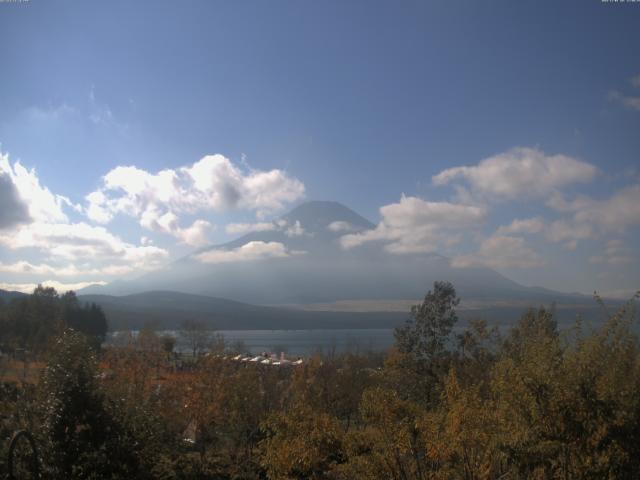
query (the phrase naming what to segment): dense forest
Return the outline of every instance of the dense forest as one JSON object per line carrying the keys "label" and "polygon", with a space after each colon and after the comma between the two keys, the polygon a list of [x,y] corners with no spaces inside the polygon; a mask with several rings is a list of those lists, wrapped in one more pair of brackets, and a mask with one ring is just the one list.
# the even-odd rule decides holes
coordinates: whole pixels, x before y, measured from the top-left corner
{"label": "dense forest", "polygon": [[[57,295],[53,290],[40,288],[27,298],[13,301],[0,309],[0,340],[5,350],[27,349],[35,354],[32,367],[40,366],[37,381],[9,377],[7,367],[0,371],[0,476],[6,476],[9,440],[13,432],[23,428],[31,432],[38,450],[38,465],[43,479],[398,479],[632,479],[640,477],[640,345],[634,331],[636,296],[617,311],[608,312],[602,303],[604,320],[591,330],[578,320],[570,330],[559,331],[551,308],[527,310],[508,332],[502,334],[483,320],[472,321],[463,333],[454,333],[459,299],[451,283],[436,283],[420,305],[413,307],[404,326],[397,328],[395,346],[383,354],[316,355],[298,366],[280,367],[232,361],[235,351],[218,337],[209,354],[176,361],[171,338],[158,337],[150,328],[116,346],[100,347],[107,324],[99,307],[79,304],[73,294]],[[29,449],[24,445],[16,450],[16,467],[29,470]],[[11,354],[4,355],[1,365],[11,365]]]}
{"label": "dense forest", "polygon": [[72,290],[60,296],[54,288],[39,285],[31,295],[17,297],[7,303],[0,299],[0,347],[5,351],[26,350],[36,353],[42,353],[49,350],[51,339],[66,329],[72,329],[84,334],[88,340],[98,346],[104,341],[108,328],[107,320],[102,308],[94,303],[81,303]]}

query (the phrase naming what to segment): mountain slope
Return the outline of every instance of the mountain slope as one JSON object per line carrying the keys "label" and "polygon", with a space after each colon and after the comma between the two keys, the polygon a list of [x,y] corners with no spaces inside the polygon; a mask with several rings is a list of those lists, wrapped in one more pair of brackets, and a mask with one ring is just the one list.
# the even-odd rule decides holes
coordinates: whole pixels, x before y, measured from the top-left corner
{"label": "mountain slope", "polygon": [[[83,293],[125,294],[153,290],[170,290],[226,298],[247,303],[272,305],[322,303],[346,300],[419,299],[432,287],[434,281],[441,280],[451,281],[464,300],[480,299],[484,301],[527,300],[534,305],[564,300],[581,301],[590,299],[536,288],[525,287],[488,268],[452,268],[448,259],[439,255],[429,254],[396,255],[386,252],[380,244],[372,243],[348,250],[341,248],[340,238],[347,233],[358,232],[375,228],[374,224],[345,206],[335,202],[315,202],[304,203],[273,222],[270,230],[250,233],[225,244],[205,247],[169,265],[164,269],[145,275],[134,281],[106,287],[86,289]],[[247,258],[241,258],[245,248],[254,246],[277,247],[277,255]],[[237,261],[228,261],[227,256],[231,257]]]}
{"label": "mountain slope", "polygon": [[[345,230],[332,230],[328,227],[334,223],[334,228],[342,227],[351,232],[357,232],[375,228],[374,224],[347,207],[337,202],[323,201],[309,201],[297,207],[274,222],[275,229],[271,231],[255,232],[249,233],[223,245],[213,245],[200,249],[190,256],[215,249],[230,249],[240,247],[251,241],[261,241],[265,242],[274,241],[283,243],[292,249],[306,248],[306,251],[314,251],[337,247],[335,240],[345,233]],[[298,224],[301,230],[295,231]]]}

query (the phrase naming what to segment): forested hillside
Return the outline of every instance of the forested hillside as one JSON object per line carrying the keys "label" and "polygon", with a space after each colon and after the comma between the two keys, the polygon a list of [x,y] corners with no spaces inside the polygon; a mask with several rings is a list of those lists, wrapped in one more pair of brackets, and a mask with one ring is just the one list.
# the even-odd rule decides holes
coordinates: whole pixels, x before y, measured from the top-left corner
{"label": "forested hillside", "polygon": [[[593,332],[578,322],[569,330],[560,332],[551,310],[529,310],[504,336],[484,321],[473,322],[465,332],[454,335],[459,300],[451,284],[437,282],[421,304],[414,306],[405,325],[396,330],[396,346],[384,354],[315,356],[294,367],[234,361],[235,351],[218,338],[210,355],[178,359],[172,352],[173,342],[148,330],[118,346],[102,350],[65,322],[53,330],[54,339],[41,357],[46,363],[36,384],[3,381],[0,396],[1,459],[6,458],[8,438],[12,431],[25,427],[34,434],[44,478],[181,479],[507,479],[635,479],[640,475],[640,345],[632,331],[637,297],[608,315]],[[40,292],[32,297],[30,310],[58,319],[67,300]],[[0,463],[0,474],[6,474],[6,463]]]}
{"label": "forested hillside", "polygon": [[213,297],[168,291],[152,291],[125,296],[91,295],[78,296],[81,301],[100,305],[109,318],[109,327],[111,331],[126,330],[140,330],[151,324],[160,329],[178,329],[185,320],[197,320],[206,324],[208,328],[221,330],[262,329],[339,329],[362,328],[392,328],[402,322],[407,314],[399,312],[344,312],[306,311],[290,308],[281,308],[255,305]]}
{"label": "forested hillside", "polygon": [[6,295],[6,300],[0,299],[0,344],[6,350],[18,348],[38,351],[42,352],[49,348],[49,342],[55,335],[68,328],[74,329],[84,334],[98,345],[103,341],[108,329],[107,319],[101,307],[91,302],[80,302],[73,291],[59,295],[54,288],[38,286],[31,295],[17,294],[19,292],[6,292],[13,295]]}

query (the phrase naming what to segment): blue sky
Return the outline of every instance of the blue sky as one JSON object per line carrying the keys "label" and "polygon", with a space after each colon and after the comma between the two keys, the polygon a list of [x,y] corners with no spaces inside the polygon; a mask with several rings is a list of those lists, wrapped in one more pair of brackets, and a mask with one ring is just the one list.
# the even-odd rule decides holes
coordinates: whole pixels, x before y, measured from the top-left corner
{"label": "blue sky", "polygon": [[[367,242],[380,242],[391,255],[435,251],[448,255],[458,267],[482,263],[523,283],[570,291],[629,291],[640,287],[638,262],[640,219],[640,3],[563,2],[328,2],[295,1],[255,2],[96,2],[31,0],[19,3],[0,3],[0,148],[5,162],[0,165],[0,196],[15,214],[0,216],[0,285],[22,289],[49,279],[65,286],[112,279],[163,264],[205,243],[220,243],[234,237],[228,224],[265,222],[305,199],[337,199],[379,224],[376,230],[345,241],[350,249]],[[196,189],[189,169],[199,164],[214,180]],[[181,188],[172,197],[155,175],[162,170]]]}

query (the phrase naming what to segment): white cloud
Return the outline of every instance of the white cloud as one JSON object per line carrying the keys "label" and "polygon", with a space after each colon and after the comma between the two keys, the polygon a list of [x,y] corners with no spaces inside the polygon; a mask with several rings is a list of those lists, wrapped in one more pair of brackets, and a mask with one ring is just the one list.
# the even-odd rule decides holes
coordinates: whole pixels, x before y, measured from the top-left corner
{"label": "white cloud", "polygon": [[353,225],[348,222],[344,221],[335,221],[330,223],[327,227],[327,229],[333,232],[352,232],[356,230],[357,230]]}
{"label": "white cloud", "polygon": [[[624,232],[627,228],[636,225],[640,225],[640,184],[635,184],[624,188],[614,193],[608,198],[599,200],[583,195],[578,196],[572,200],[568,200],[560,194],[552,195],[546,204],[553,209],[562,212],[574,214],[570,219],[561,219],[550,224],[546,232],[546,236],[550,241],[563,242],[570,248],[575,248],[578,240],[592,239],[604,234]],[[594,257],[596,262],[598,257]]]}
{"label": "white cloud", "polygon": [[607,242],[604,250],[604,254],[590,257],[588,262],[595,264],[605,263],[611,265],[627,265],[635,263],[636,259],[631,248],[627,247],[621,240],[613,239]]}
{"label": "white cloud", "polygon": [[[19,261],[12,264],[4,264],[0,262],[0,272],[9,273],[25,273],[41,275],[50,275],[55,273],[56,268],[46,264],[34,265],[26,261]],[[70,269],[64,269],[60,268],[58,275],[64,275],[63,271],[65,272],[73,270],[75,271],[75,268]],[[75,272],[70,274],[75,276]]]}
{"label": "white cloud", "polygon": [[215,227],[210,222],[200,219],[193,222],[191,226],[187,228],[177,228],[175,235],[179,238],[182,243],[193,246],[200,246],[208,244],[208,232]]}
{"label": "white cloud", "polygon": [[447,169],[434,176],[432,180],[434,184],[441,185],[448,184],[460,179],[468,182],[475,192],[505,198],[515,198],[529,196],[541,196],[546,195],[560,187],[575,183],[585,183],[593,179],[597,172],[597,167],[565,155],[547,155],[539,149],[519,147],[483,160],[477,166],[466,166]]}
{"label": "white cloud", "polygon": [[[41,185],[34,169],[28,170],[18,162],[10,164],[8,155],[0,155],[0,186],[11,183],[12,192],[17,194],[20,200],[27,210],[27,218],[19,222],[14,221],[11,227],[0,230],[0,245],[14,250],[21,249],[37,250],[46,256],[47,262],[38,264],[24,260],[11,264],[0,264],[0,271],[5,273],[63,277],[117,275],[130,272],[136,269],[151,269],[159,267],[168,257],[168,251],[151,245],[136,246],[122,240],[105,229],[83,223],[71,223],[62,208],[70,207],[76,210],[80,208],[64,196],[54,194],[47,188]],[[180,232],[184,237],[185,241],[196,242],[204,225],[195,221],[193,226]]]}
{"label": "white cloud", "polygon": [[119,275],[129,273],[135,269],[131,265],[108,265],[98,268],[94,268],[88,265],[81,267],[71,264],[63,266],[52,265],[44,263],[40,264],[33,264],[29,262],[21,260],[11,264],[4,264],[0,262],[0,272],[19,274],[27,274],[44,276],[71,277],[86,275],[96,276],[113,275]]}
{"label": "white cloud", "polygon": [[341,239],[342,246],[346,249],[353,248],[368,242],[377,241],[386,243],[385,249],[390,252],[399,254],[408,253],[427,253],[436,251],[439,245],[446,244],[448,239],[453,236],[452,230],[469,228],[479,225],[486,218],[486,212],[484,208],[474,206],[455,204],[447,202],[429,202],[416,197],[410,197],[402,196],[400,202],[384,206],[380,210],[382,220],[375,229],[353,234],[344,235]]}
{"label": "white cloud", "polygon": [[195,258],[203,263],[218,263],[241,262],[265,259],[270,258],[279,258],[288,257],[292,255],[303,253],[304,252],[290,251],[281,242],[271,242],[253,241],[234,249],[230,250],[212,250],[196,255]]}
{"label": "white cloud", "polygon": [[6,234],[0,234],[0,244],[12,249],[31,248],[36,248],[54,258],[59,258],[74,261],[81,259],[88,261],[119,261],[138,268],[156,268],[168,257],[168,251],[154,246],[136,246],[123,241],[118,237],[110,233],[103,227],[92,226],[85,223],[64,224],[42,223],[35,222]]}
{"label": "white cloud", "polygon": [[543,260],[537,253],[527,246],[523,238],[496,234],[486,239],[481,243],[478,251],[471,255],[463,255],[454,257],[451,261],[451,265],[456,268],[461,268],[483,266],[500,269],[503,268],[530,268],[540,266],[544,264]]}
{"label": "white cloud", "polygon": [[543,218],[538,217],[531,217],[533,218],[521,219],[514,219],[509,225],[501,226],[497,229],[496,234],[500,235],[519,234],[534,234],[542,232],[545,226]]}
{"label": "white cloud", "polygon": [[634,110],[640,111],[640,97],[632,96],[628,96],[621,93],[617,91],[613,91],[609,93],[609,100],[619,103],[625,107]]}
{"label": "white cloud", "polygon": [[[52,287],[60,293],[72,290],[76,291],[91,285],[106,285],[106,282],[102,281],[92,281],[69,283],[63,283],[53,280],[48,280],[38,283],[46,287]],[[25,293],[32,293],[37,286],[37,283],[6,283],[0,282],[0,289],[11,291],[17,291]]]}
{"label": "white cloud", "polygon": [[640,88],[640,74],[637,75],[633,77],[632,77],[630,81],[633,86],[636,87]]}
{"label": "white cloud", "polygon": [[[67,217],[63,210],[64,205],[73,205],[67,198],[59,195],[55,195],[47,188],[41,185],[37,176],[35,169],[28,170],[18,161],[11,164],[9,160],[9,155],[0,153],[0,177],[5,187],[10,183],[13,185],[12,190],[21,200],[28,211],[28,217],[22,218],[22,221],[30,220],[43,222],[68,221]],[[3,209],[8,207],[3,204]]]}
{"label": "white cloud", "polygon": [[575,220],[578,222],[587,222],[598,226],[605,231],[621,231],[630,226],[640,224],[640,184],[636,184],[625,188],[613,194],[610,198],[603,200],[593,200],[584,204],[575,214]]}
{"label": "white cloud", "polygon": [[559,192],[553,192],[546,201],[547,206],[558,212],[571,213],[584,209],[592,203],[591,199],[585,195],[577,195],[573,200],[567,200],[563,194]]}
{"label": "white cloud", "polygon": [[300,222],[296,221],[293,225],[288,225],[284,232],[286,236],[291,237],[301,236],[304,235],[305,231]]}
{"label": "white cloud", "polygon": [[98,190],[91,193],[84,198],[89,202],[85,212],[88,217],[95,222],[103,224],[111,221],[113,217],[113,213],[103,205],[107,202],[107,198],[102,191]]}
{"label": "white cloud", "polygon": [[589,224],[572,221],[562,220],[558,220],[549,224],[545,232],[545,235],[548,240],[558,243],[563,243],[566,248],[571,249],[575,249],[578,241],[582,240],[595,238],[596,234],[594,230]]}
{"label": "white cloud", "polygon": [[256,232],[271,231],[276,229],[276,225],[272,222],[259,222],[257,223],[233,223],[226,226],[225,229],[226,233],[231,234],[243,234],[251,232]]}
{"label": "white cloud", "polygon": [[193,246],[200,246],[208,244],[207,233],[215,227],[210,222],[203,220],[196,220],[190,227],[184,228],[180,227],[179,222],[179,218],[171,211],[161,214],[156,210],[146,210],[142,215],[140,219],[141,226],[154,231],[171,235],[180,240],[181,243]]}
{"label": "white cloud", "polygon": [[293,224],[289,224],[285,219],[281,219],[271,222],[243,223],[234,223],[227,225],[226,229],[225,229],[228,234],[243,234],[251,232],[279,231],[290,237],[294,237],[304,235],[305,231],[300,222],[298,220]]}
{"label": "white cloud", "polygon": [[[133,166],[120,166],[107,173],[103,178],[103,186],[85,197],[88,203],[86,213],[92,220],[103,223],[109,222],[115,215],[120,213],[136,217],[144,228],[172,235],[184,241],[200,240],[204,234],[204,224],[192,225],[190,235],[180,228],[178,215],[185,213],[192,214],[202,211],[223,211],[233,209],[254,210],[259,216],[283,208],[285,204],[300,199],[304,194],[304,184],[281,170],[260,171],[256,170],[243,171],[222,155],[208,155],[191,165],[173,169],[166,169],[154,174]],[[197,234],[192,230],[198,228]]]}

